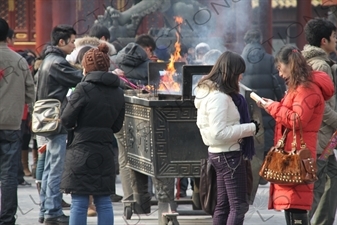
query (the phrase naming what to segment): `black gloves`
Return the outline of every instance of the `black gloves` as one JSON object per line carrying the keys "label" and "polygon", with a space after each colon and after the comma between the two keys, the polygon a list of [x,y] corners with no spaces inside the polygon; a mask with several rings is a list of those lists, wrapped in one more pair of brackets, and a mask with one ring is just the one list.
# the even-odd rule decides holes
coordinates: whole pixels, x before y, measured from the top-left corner
{"label": "black gloves", "polygon": [[256,130],[255,134],[257,134],[259,130],[260,124],[261,123],[256,122],[258,121],[252,120],[250,121],[255,124]]}

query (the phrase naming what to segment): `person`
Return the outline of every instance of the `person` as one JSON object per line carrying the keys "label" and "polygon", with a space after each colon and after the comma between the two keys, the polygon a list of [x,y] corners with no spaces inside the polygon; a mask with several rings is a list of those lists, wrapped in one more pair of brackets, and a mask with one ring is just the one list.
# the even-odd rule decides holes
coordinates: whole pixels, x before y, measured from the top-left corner
{"label": "person", "polygon": [[21,143],[21,134],[20,127],[24,106],[26,104],[32,103],[34,99],[34,82],[27,63],[20,55],[8,48],[7,43],[7,35],[9,28],[8,23],[2,18],[0,18],[0,90],[0,98],[1,100],[0,109],[0,179],[1,185],[0,190],[1,194],[0,211],[0,224],[5,225],[9,224],[14,225],[16,220],[16,215],[18,204],[17,190],[18,180],[17,182],[20,159]]}
{"label": "person", "polygon": [[[196,186],[199,187],[198,181],[200,180],[198,178],[189,178],[183,177],[178,180],[177,185],[180,188],[177,188],[177,191],[179,191],[179,197],[187,197],[187,191],[189,183],[189,179],[190,181],[190,185],[193,192],[194,190],[194,185],[198,185]],[[201,64],[208,65],[214,65],[217,60],[222,53],[219,50],[215,49],[211,49],[202,57]],[[180,54],[184,57],[181,57],[182,60],[187,63],[186,56],[187,56],[187,50],[186,47],[184,47],[183,46],[181,51],[185,52],[183,55],[182,53]],[[184,48],[186,49],[186,53],[185,51],[183,51],[183,47]],[[196,179],[197,183],[194,182],[195,180]]]}
{"label": "person", "polygon": [[[24,109],[21,126],[22,139],[21,152],[21,165],[19,162],[19,167],[18,182],[19,186],[31,186],[31,183],[27,182],[24,178],[24,176],[32,176],[32,174],[29,169],[28,157],[29,149],[29,144],[31,140],[31,134],[32,134],[30,125],[31,121],[31,111],[32,105],[25,104]],[[25,59],[29,67],[30,72],[33,73],[33,66],[35,61],[35,57],[33,55],[29,54],[28,55],[28,51],[17,51],[17,53]],[[32,152],[34,163],[36,163],[37,157],[37,151],[32,149]]]}
{"label": "person", "polygon": [[247,177],[244,158],[252,159],[254,152],[254,141],[252,136],[258,132],[259,124],[255,121],[250,121],[247,103],[243,96],[239,92],[239,83],[245,70],[245,63],[241,56],[231,51],[225,51],[218,59],[209,74],[201,78],[196,88],[195,106],[197,109],[197,125],[199,129],[204,143],[208,148],[209,159],[216,172],[217,182],[217,202],[213,217],[213,225],[234,224],[243,224],[245,214],[249,208],[247,197],[248,192],[247,187]]}
{"label": "person", "polygon": [[68,61],[73,64],[77,63],[76,62],[77,56],[80,50],[84,47],[88,46],[92,47],[96,47],[101,43],[105,43],[109,48],[109,53],[108,53],[111,59],[116,56],[117,51],[116,50],[114,46],[108,42],[110,38],[110,33],[107,27],[104,26],[100,24],[96,24],[91,27],[91,28],[88,36],[80,37],[82,38],[77,38],[75,41],[75,47],[74,51],[70,54],[66,56],[67,61]]}
{"label": "person", "polygon": [[210,50],[203,56],[201,61],[203,65],[214,65],[221,54],[222,54],[221,51],[220,51],[216,49],[212,49]]}
{"label": "person", "polygon": [[156,45],[155,41],[151,36],[146,34],[142,34],[136,38],[135,42],[132,42],[128,44],[119,52],[114,60],[115,66],[120,69],[123,70],[127,79],[134,84],[147,85],[148,81],[148,64],[151,60],[151,58],[155,55],[153,54],[156,49]]}
{"label": "person", "polygon": [[156,61],[161,62],[167,62],[169,61],[171,56],[170,57],[169,47],[168,47],[164,45],[159,45],[155,50],[154,52],[155,56],[159,59]]}
{"label": "person", "polygon": [[98,217],[97,225],[109,224],[113,224],[113,214],[110,196],[115,188],[115,170],[112,138],[113,134],[121,130],[124,121],[125,109],[124,95],[123,90],[119,88],[120,82],[118,76],[112,73],[108,72],[110,65],[110,60],[108,54],[108,46],[104,44],[100,44],[97,48],[90,49],[84,56],[82,62],[85,77],[82,82],[77,85],[62,115],[61,120],[62,124],[68,129],[72,129],[74,133],[73,139],[69,144],[67,149],[65,167],[62,177],[61,190],[71,194],[72,199],[69,225],[87,224],[87,212],[89,200],[89,195],[93,195]]}
{"label": "person", "polygon": [[9,48],[11,48],[13,50],[15,40],[14,31],[13,29],[9,28],[7,35],[6,41]]}
{"label": "person", "polygon": [[[148,64],[153,56],[153,52],[156,48],[156,44],[153,38],[150,35],[144,34],[137,37],[134,43],[130,43],[123,48],[117,55],[114,62],[115,66],[123,71],[124,71],[124,76],[131,82],[135,84],[146,85],[148,82]],[[132,170],[127,167],[127,155],[125,143],[125,138],[122,131],[115,133],[119,151],[118,161],[119,163],[119,171],[123,190],[124,200],[128,199],[132,196],[136,202],[135,207],[135,212],[139,214],[144,213],[150,213],[151,203],[151,196],[148,179],[148,176],[139,172]],[[123,82],[121,82],[121,87],[125,86]]]}
{"label": "person", "polygon": [[[90,29],[89,32],[89,36],[91,37],[95,37],[101,40],[108,42],[110,41],[110,33],[109,29],[105,26],[99,23],[95,23]],[[110,49],[110,46],[109,47]]]}
{"label": "person", "polygon": [[[79,56],[80,52],[82,54],[89,50],[88,48],[97,47],[101,43],[106,44],[109,48],[108,54],[111,61],[116,57],[117,51],[114,44],[109,43],[111,37],[109,29],[105,26],[99,23],[95,23],[90,29],[88,35],[75,40],[75,49],[69,56],[68,54],[66,58],[71,64],[80,65],[82,61],[78,61],[78,58],[82,58],[83,56]],[[92,216],[96,215],[94,205],[90,203],[92,203],[93,198],[90,196],[89,203],[88,216]],[[110,197],[112,202],[120,202],[123,197],[113,192]],[[117,146],[114,150],[115,155],[118,156],[118,149]],[[111,65],[111,70],[113,70],[115,66]],[[113,135],[112,137],[114,139],[116,138]],[[116,141],[117,140],[113,140],[115,144]]]}
{"label": "person", "polygon": [[[49,99],[58,99],[61,103],[61,115],[67,101],[66,95],[69,89],[76,86],[81,80],[83,76],[82,71],[74,68],[65,60],[66,55],[71,53],[75,48],[74,44],[76,32],[70,25],[58,25],[52,29],[51,36],[52,45],[46,46],[45,57],[38,71],[37,93],[36,100]],[[52,135],[47,137],[47,149],[45,153],[45,159],[41,185],[40,198],[41,202],[39,220],[44,217],[44,224],[48,225],[55,224],[68,224],[69,217],[64,215],[62,209],[62,194],[60,190],[61,177],[64,164],[67,136],[67,130],[63,127],[59,134]]]}
{"label": "person", "polygon": [[[278,72],[274,64],[274,57],[266,52],[261,43],[262,41],[262,35],[260,30],[256,29],[251,29],[246,32],[244,36],[245,46],[241,55],[245,61],[246,66],[246,70],[241,81],[242,84],[253,90],[260,96],[279,101],[281,100],[285,93],[286,89],[284,81],[278,76]],[[263,134],[264,138],[264,153],[261,152],[261,160],[265,156],[273,145],[275,121],[266,111],[261,109],[264,132]],[[257,189],[258,183],[265,186],[268,182],[256,174],[255,179],[256,181]],[[256,154],[259,156],[260,152]]]}
{"label": "person", "polygon": [[[317,134],[321,124],[323,116],[325,104],[324,102],[332,97],[334,93],[334,85],[330,78],[326,73],[319,71],[313,71],[304,58],[299,49],[290,45],[284,45],[276,55],[275,60],[280,77],[284,79],[288,89],[287,93],[280,102],[265,98],[266,103],[262,106],[276,121],[274,142],[278,141],[282,136],[285,128],[290,129],[286,137],[285,143],[285,151],[292,149],[293,136],[295,135],[292,130],[294,125],[296,130],[296,135],[300,137],[300,124],[302,128],[303,139],[314,158],[316,158],[316,152]],[[313,192],[314,184],[284,185],[280,185],[271,183],[270,187],[268,209],[284,210],[287,225],[299,224],[308,225],[308,218],[307,211],[311,209],[313,201]],[[297,148],[299,150],[301,141],[297,137]],[[257,104],[261,107],[261,102]]]}
{"label": "person", "polygon": [[[28,104],[25,104],[22,118],[22,122],[20,127],[21,131],[21,148],[22,150],[19,157],[20,158],[18,174],[18,183],[19,187],[24,186],[31,186],[31,183],[27,182],[24,178],[24,176],[31,176],[31,173],[29,169],[28,162],[28,153],[30,137],[29,116]],[[13,50],[14,45],[15,41],[14,36],[14,31],[10,28],[9,28],[6,41],[9,48]],[[32,61],[34,61],[33,57],[27,55],[25,52],[21,51],[17,51],[18,54],[23,57],[27,62],[30,70]]]}
{"label": "person", "polygon": [[[337,206],[337,178],[335,174],[337,170],[337,163],[334,153],[328,157],[327,161],[317,160],[317,172],[319,181],[315,182],[314,189],[314,199],[311,210],[309,212],[309,217],[312,221],[312,225],[324,224],[325,225],[332,225],[334,222]],[[302,53],[310,66],[315,70],[323,71],[329,75],[332,80],[334,79],[331,66],[335,64],[328,56],[335,51],[336,45],[336,26],[330,21],[323,19],[313,19],[308,21],[304,28],[306,40],[308,41],[308,44],[304,46]],[[337,129],[336,94],[326,102],[321,127],[318,133],[317,152],[317,157],[319,157],[328,143],[330,138]]]}
{"label": "person", "polygon": [[202,59],[205,54],[209,51],[211,50],[209,45],[206,43],[202,42],[198,44],[195,47],[195,60],[191,63],[194,64],[202,64]]}

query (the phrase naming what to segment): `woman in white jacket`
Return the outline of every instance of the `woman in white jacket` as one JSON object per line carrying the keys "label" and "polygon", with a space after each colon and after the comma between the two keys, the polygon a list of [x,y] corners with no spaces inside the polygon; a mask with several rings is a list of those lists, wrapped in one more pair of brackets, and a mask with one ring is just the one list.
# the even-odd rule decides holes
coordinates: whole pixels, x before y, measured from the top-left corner
{"label": "woman in white jacket", "polygon": [[247,186],[245,165],[243,162],[243,157],[251,159],[254,154],[254,148],[253,135],[257,133],[259,125],[256,121],[251,121],[249,116],[247,104],[243,96],[239,94],[239,82],[245,69],[245,63],[241,56],[230,51],[226,51],[220,56],[209,74],[202,78],[198,84],[196,91],[195,105],[197,109],[197,125],[199,129],[204,143],[208,146],[209,159],[215,169],[217,177],[217,203],[213,217],[213,225],[220,225],[226,224],[237,225],[243,224],[245,214],[248,210],[249,206],[247,199]]}

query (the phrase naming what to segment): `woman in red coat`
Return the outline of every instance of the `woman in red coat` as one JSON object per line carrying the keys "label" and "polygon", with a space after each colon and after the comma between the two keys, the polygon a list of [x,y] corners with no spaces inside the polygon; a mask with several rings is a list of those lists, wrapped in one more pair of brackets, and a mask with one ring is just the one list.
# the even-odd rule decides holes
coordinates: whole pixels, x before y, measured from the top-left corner
{"label": "woman in red coat", "polygon": [[[305,142],[313,157],[316,157],[316,153],[317,133],[321,124],[325,105],[325,101],[332,97],[334,90],[334,86],[332,81],[326,73],[312,70],[307,64],[300,51],[295,46],[283,46],[276,56],[276,62],[279,74],[285,81],[288,87],[288,91],[280,103],[269,99],[264,99],[267,103],[261,106],[274,118],[276,122],[274,142],[276,143],[281,137],[285,128],[291,129],[287,136],[284,150],[291,149],[291,144],[293,140],[293,133],[292,129],[295,114],[297,117],[295,125],[296,129],[296,135],[300,138],[299,119],[302,125],[304,142]],[[285,214],[287,225],[298,224],[308,225],[307,210],[310,210],[313,200],[313,184],[293,185],[294,186],[284,185],[279,185],[271,183],[268,209],[285,210]],[[300,149],[300,139],[297,138],[297,149]]]}

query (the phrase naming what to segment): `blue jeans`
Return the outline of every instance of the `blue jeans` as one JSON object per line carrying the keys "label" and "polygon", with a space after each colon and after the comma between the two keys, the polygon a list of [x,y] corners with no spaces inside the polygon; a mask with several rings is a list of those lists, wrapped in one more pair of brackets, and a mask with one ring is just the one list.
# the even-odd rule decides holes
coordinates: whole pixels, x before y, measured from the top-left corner
{"label": "blue jeans", "polygon": [[1,191],[0,218],[0,225],[8,225],[15,224],[15,215],[17,211],[18,202],[17,199],[17,188],[18,182],[17,182],[19,162],[22,163],[19,159],[21,148],[21,134],[20,130],[0,130],[0,169]]}
{"label": "blue jeans", "polygon": [[[69,225],[76,225],[83,224],[83,225],[87,224],[87,214],[89,199],[89,195],[80,195],[72,194],[72,199],[70,213]],[[100,225],[113,225],[114,223],[114,218],[111,200],[109,195],[104,196],[100,196],[94,195],[93,197],[97,213],[97,224]]]}
{"label": "blue jeans", "polygon": [[[36,169],[36,180],[37,182],[41,182],[42,181],[43,171],[44,171],[45,159],[46,154],[45,152],[43,153],[38,152],[38,159]],[[37,134],[36,138],[37,148],[39,148],[43,146],[43,145],[48,143],[48,139],[46,137],[38,136]]]}
{"label": "blue jeans", "polygon": [[64,166],[65,157],[66,149],[66,144],[67,134],[58,134],[56,135],[50,136],[46,139],[48,139],[47,149],[45,155],[45,163],[44,168],[41,185],[40,199],[41,203],[40,212],[40,217],[48,218],[52,218],[57,217],[63,215],[61,203],[62,199],[62,193],[60,192],[60,188],[61,178]]}
{"label": "blue jeans", "polygon": [[42,180],[43,173],[44,169],[45,159],[46,154],[45,152],[43,153],[38,153],[38,159],[36,169],[36,181],[37,181],[41,182]]}

